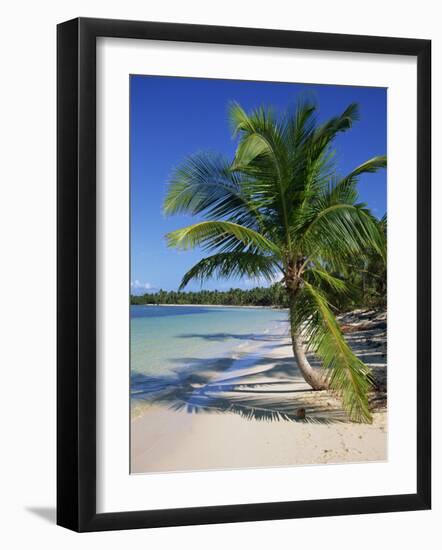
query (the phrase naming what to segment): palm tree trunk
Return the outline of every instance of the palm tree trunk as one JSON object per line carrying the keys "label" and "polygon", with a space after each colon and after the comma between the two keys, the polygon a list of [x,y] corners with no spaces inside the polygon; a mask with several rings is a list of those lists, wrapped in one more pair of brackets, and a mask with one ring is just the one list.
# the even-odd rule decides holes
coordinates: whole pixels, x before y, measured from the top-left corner
{"label": "palm tree trunk", "polygon": [[306,357],[301,328],[295,325],[293,312],[296,305],[296,293],[290,292],[290,309],[289,313],[290,319],[291,335],[293,352],[299,369],[305,381],[315,390],[323,390],[328,388],[328,384],[325,375],[320,371],[313,368]]}
{"label": "palm tree trunk", "polygon": [[305,381],[315,390],[323,390],[328,388],[328,386],[326,378],[322,372],[313,368],[310,364],[305,354],[304,346],[302,342],[302,337],[292,332],[292,347],[296,361]]}

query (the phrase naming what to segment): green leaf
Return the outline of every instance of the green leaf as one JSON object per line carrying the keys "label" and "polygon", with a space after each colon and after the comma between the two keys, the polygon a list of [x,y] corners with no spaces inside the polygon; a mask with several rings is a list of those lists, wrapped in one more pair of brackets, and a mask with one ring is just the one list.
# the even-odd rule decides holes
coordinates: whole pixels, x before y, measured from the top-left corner
{"label": "green leaf", "polygon": [[180,290],[184,288],[191,280],[198,280],[202,283],[203,281],[215,276],[220,278],[239,277],[244,277],[267,280],[269,282],[273,282],[275,276],[280,270],[280,266],[274,258],[248,252],[226,252],[216,254],[202,259],[195,265],[184,275],[180,286]]}
{"label": "green leaf", "polygon": [[374,217],[362,205],[344,204],[338,203],[327,207],[317,213],[303,232],[302,240],[305,252],[313,260],[320,258],[326,260],[337,271],[345,269],[345,265],[353,255],[365,256],[367,248],[374,248],[385,260],[386,256],[386,242],[385,237]]}
{"label": "green leaf", "polygon": [[169,246],[185,250],[193,248],[197,246],[202,246],[206,249],[214,249],[218,248],[226,251],[240,248],[243,251],[250,250],[257,251],[268,254],[278,255],[280,251],[277,246],[255,230],[231,222],[223,221],[205,221],[168,233],[166,236]]}
{"label": "green leaf", "polygon": [[349,293],[350,289],[346,281],[328,272],[324,269],[321,269],[317,267],[311,267],[305,271],[304,277],[308,280],[309,277],[311,277],[313,286],[317,286],[320,287],[324,284],[332,290],[339,293]]}
{"label": "green leaf", "polygon": [[173,172],[167,191],[163,206],[163,210],[166,215],[180,214],[203,215],[208,219],[219,218],[231,219],[238,223],[251,227],[257,228],[260,223],[258,211],[245,193],[241,183],[241,176],[231,171],[229,162],[220,155],[204,152],[189,157],[177,168]]}
{"label": "green leaf", "polygon": [[372,419],[368,399],[368,393],[373,384],[371,371],[364,363],[357,358],[344,338],[337,322],[331,310],[327,301],[320,291],[305,281],[305,290],[310,300],[314,306],[312,314],[305,321],[303,330],[311,349],[322,359],[324,368],[329,371],[328,378],[330,388],[338,393],[348,414],[353,421],[370,423]]}

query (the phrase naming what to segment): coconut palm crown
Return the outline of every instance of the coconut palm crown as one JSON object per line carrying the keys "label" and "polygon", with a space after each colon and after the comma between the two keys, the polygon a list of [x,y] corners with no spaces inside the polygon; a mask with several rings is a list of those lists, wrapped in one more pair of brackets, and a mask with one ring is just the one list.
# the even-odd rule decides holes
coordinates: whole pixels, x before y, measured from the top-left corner
{"label": "coconut palm crown", "polygon": [[[352,103],[339,115],[321,124],[316,120],[317,106],[313,101],[301,101],[295,109],[278,117],[271,108],[261,107],[247,114],[237,102],[230,105],[229,114],[233,132],[238,142],[233,162],[213,153],[198,153],[188,158],[173,172],[164,203],[164,213],[169,214],[189,214],[198,216],[202,221],[167,234],[168,245],[182,250],[200,246],[208,255],[191,268],[182,278],[181,289],[192,280],[203,281],[211,277],[247,277],[272,282],[279,279],[289,297],[290,330],[294,355],[301,373],[314,390],[329,389],[338,394],[351,419],[360,422],[371,422],[368,393],[372,385],[371,370],[357,358],[342,335],[329,295],[352,291],[346,280],[351,259],[374,250],[385,260],[385,235],[365,204],[358,203],[357,181],[361,174],[376,171],[386,166],[386,156],[379,156],[366,161],[344,177],[338,177],[333,160],[333,140],[339,133],[349,130],[358,117],[358,106]],[[313,368],[306,357],[307,352],[315,354],[322,362],[323,368]]]}

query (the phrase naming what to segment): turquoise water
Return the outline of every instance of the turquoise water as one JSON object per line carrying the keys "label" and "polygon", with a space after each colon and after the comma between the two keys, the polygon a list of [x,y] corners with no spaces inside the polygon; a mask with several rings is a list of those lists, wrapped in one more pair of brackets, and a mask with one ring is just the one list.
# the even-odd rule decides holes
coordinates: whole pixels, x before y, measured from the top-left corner
{"label": "turquoise water", "polygon": [[261,308],[229,308],[206,306],[131,306],[131,371],[133,382],[137,375],[158,376],[173,374],[184,369],[206,365],[224,358],[236,358],[247,354],[247,350],[252,342],[266,342],[266,335],[274,334],[287,335],[287,311]]}

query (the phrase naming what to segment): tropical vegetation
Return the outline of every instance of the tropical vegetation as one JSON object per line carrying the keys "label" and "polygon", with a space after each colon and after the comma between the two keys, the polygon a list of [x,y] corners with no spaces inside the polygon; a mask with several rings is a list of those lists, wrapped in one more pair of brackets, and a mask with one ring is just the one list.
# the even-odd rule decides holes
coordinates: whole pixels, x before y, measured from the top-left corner
{"label": "tropical vegetation", "polygon": [[213,290],[205,290],[185,292],[181,291],[166,291],[161,289],[157,292],[145,293],[141,295],[131,295],[131,305],[141,305],[145,304],[156,305],[207,305],[240,306],[283,307],[288,307],[287,295],[282,286],[277,282],[268,287],[257,287],[249,289],[231,288],[225,291]]}
{"label": "tropical vegetation", "polygon": [[[272,108],[260,107],[248,113],[237,103],[230,104],[229,117],[237,145],[234,158],[229,160],[216,153],[201,152],[187,158],[173,173],[164,203],[164,212],[169,215],[188,214],[199,217],[196,223],[167,234],[168,246],[183,250],[200,247],[207,255],[183,275],[180,291],[192,280],[202,282],[211,277],[243,277],[271,282],[280,281],[288,303],[293,352],[302,375],[314,390],[330,389],[341,397],[343,405],[353,421],[371,422],[368,394],[372,386],[372,376],[368,367],[356,357],[343,335],[336,318],[337,303],[350,299],[358,285],[355,273],[361,274],[373,262],[386,265],[386,238],[382,225],[358,199],[357,182],[361,174],[374,172],[386,166],[386,156],[370,158],[342,177],[337,173],[333,144],[337,135],[350,129],[358,117],[358,106],[352,103],[340,114],[322,123],[317,120],[317,105],[309,100],[299,102],[296,109],[278,116]],[[307,353],[313,353],[322,361],[323,369],[312,368]]]}

